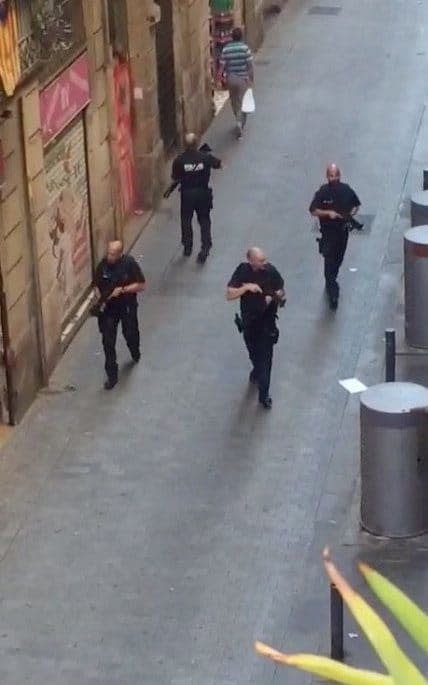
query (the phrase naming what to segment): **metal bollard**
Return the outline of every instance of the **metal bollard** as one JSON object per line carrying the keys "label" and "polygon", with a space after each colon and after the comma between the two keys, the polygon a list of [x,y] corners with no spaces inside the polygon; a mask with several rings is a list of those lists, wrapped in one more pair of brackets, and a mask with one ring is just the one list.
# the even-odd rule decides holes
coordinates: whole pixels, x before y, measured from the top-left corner
{"label": "metal bollard", "polygon": [[330,617],[331,639],[331,658],[338,661],[343,661],[344,657],[343,638],[343,600],[335,585],[331,584],[330,587]]}
{"label": "metal bollard", "polygon": [[423,173],[423,189],[424,191],[428,190],[428,169],[424,168]]}
{"label": "metal bollard", "polygon": [[394,329],[386,329],[385,334],[385,382],[395,382],[396,351],[396,335]]}

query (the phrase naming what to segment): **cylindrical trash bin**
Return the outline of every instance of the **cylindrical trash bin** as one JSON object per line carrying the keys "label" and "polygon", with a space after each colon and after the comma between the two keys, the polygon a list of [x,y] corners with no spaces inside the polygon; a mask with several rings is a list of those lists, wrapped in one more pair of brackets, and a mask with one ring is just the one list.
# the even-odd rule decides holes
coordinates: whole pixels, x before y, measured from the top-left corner
{"label": "cylindrical trash bin", "polygon": [[407,342],[411,346],[421,348],[428,348],[428,225],[408,229],[404,235],[404,278],[405,300],[405,333]]}
{"label": "cylindrical trash bin", "polygon": [[428,225],[428,191],[422,190],[424,191],[418,191],[412,194],[411,199],[411,225],[412,227],[424,225]]}
{"label": "cylindrical trash bin", "polygon": [[361,455],[361,526],[372,534],[396,538],[416,536],[428,532],[428,413],[423,409],[428,408],[428,389],[413,383],[394,382],[375,385],[363,392],[360,399]]}

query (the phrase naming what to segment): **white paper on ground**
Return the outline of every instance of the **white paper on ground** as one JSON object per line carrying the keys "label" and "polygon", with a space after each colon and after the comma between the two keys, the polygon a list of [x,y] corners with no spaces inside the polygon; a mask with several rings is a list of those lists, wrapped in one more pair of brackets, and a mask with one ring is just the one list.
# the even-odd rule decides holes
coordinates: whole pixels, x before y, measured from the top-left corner
{"label": "white paper on ground", "polygon": [[347,379],[339,380],[339,384],[346,390],[350,393],[357,393],[365,391],[368,388],[363,383],[356,378],[349,378]]}
{"label": "white paper on ground", "polygon": [[252,88],[248,88],[244,95],[241,108],[243,113],[253,113],[255,110],[255,104],[253,92]]}

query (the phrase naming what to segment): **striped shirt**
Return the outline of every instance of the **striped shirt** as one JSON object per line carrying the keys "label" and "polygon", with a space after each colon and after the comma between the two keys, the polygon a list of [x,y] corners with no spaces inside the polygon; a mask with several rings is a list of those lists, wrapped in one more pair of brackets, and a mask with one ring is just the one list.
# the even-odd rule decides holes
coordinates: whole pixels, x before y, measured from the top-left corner
{"label": "striped shirt", "polygon": [[233,41],[224,46],[221,56],[221,65],[226,76],[234,75],[243,78],[248,77],[250,65],[253,59],[251,51],[247,45],[240,41]]}

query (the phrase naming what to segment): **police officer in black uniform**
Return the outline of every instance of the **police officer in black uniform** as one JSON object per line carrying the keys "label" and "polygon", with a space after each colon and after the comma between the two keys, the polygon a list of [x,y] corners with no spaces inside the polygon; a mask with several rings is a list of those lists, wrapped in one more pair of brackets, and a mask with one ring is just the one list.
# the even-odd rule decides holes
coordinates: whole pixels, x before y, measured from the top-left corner
{"label": "police officer in black uniform", "polygon": [[172,180],[181,184],[181,220],[182,242],[184,249],[183,256],[190,256],[193,248],[193,239],[192,220],[194,212],[196,212],[201,231],[201,249],[198,255],[198,262],[202,264],[206,261],[212,245],[211,234],[211,224],[210,213],[213,206],[212,199],[212,190],[209,186],[211,169],[221,168],[221,160],[209,153],[198,150],[196,134],[188,133],[185,138],[185,151],[175,158],[172,168]]}
{"label": "police officer in black uniform", "polygon": [[279,333],[276,323],[278,307],[285,305],[284,281],[281,275],[273,265],[267,262],[266,256],[260,248],[254,247],[247,251],[247,261],[242,263],[237,267],[228,284],[225,298],[230,301],[240,298],[241,317],[237,316],[235,320],[239,330],[243,332],[244,339],[253,367],[249,377],[250,382],[258,385],[259,391],[259,402],[267,409],[272,408],[272,400],[269,394],[273,351],[273,347],[278,341]]}
{"label": "police officer in black uniform", "polygon": [[337,282],[338,273],[344,257],[347,245],[350,226],[363,227],[355,221],[349,223],[360,207],[360,201],[354,190],[348,185],[340,181],[341,175],[340,170],[336,164],[330,164],[327,168],[326,174],[328,183],[321,186],[314,196],[309,209],[312,216],[317,217],[320,223],[321,237],[319,241],[319,250],[324,258],[324,271],[327,293],[331,310],[335,310],[338,306],[339,292],[339,286]]}
{"label": "police officer in black uniform", "polygon": [[109,243],[106,257],[101,261],[96,270],[94,281],[99,299],[97,315],[105,357],[105,369],[107,377],[104,387],[108,390],[112,389],[118,382],[118,367],[116,357],[116,343],[118,326],[121,321],[122,331],[133,360],[136,364],[140,359],[140,338],[137,314],[137,294],[145,288],[145,278],[138,264],[132,256],[123,254],[123,246],[121,241],[113,241]]}

